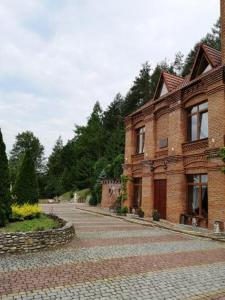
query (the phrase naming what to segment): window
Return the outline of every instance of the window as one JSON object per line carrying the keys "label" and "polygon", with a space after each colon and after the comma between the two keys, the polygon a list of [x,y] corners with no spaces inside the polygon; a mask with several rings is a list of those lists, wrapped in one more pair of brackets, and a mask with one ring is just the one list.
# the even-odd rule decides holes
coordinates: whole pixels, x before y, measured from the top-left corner
{"label": "window", "polygon": [[188,211],[189,213],[207,218],[208,212],[208,176],[204,174],[200,174],[202,175],[188,175]]}
{"label": "window", "polygon": [[208,138],[208,104],[209,103],[205,102],[203,104],[197,105],[193,107],[189,110],[188,119],[188,140],[190,141],[194,141],[202,139]]}
{"label": "window", "polygon": [[161,90],[159,97],[160,97],[168,93],[168,90],[166,86],[165,82],[164,82],[162,87]]}
{"label": "window", "polygon": [[137,139],[136,152],[137,154],[141,154],[144,153],[145,136],[145,127],[143,127],[138,129],[137,129],[136,133],[137,135]]}
{"label": "window", "polygon": [[200,61],[198,68],[196,72],[196,77],[211,70],[212,68],[211,64],[208,61],[205,56],[206,55],[203,55]]}

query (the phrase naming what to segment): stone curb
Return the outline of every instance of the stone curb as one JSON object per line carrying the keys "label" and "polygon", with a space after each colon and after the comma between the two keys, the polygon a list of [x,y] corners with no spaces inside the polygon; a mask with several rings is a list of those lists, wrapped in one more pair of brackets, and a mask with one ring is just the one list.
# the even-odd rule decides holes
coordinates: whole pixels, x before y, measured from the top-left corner
{"label": "stone curb", "polygon": [[43,231],[25,232],[0,233],[0,255],[11,254],[34,252],[47,249],[54,248],[58,246],[63,245],[69,242],[74,238],[75,234],[75,230],[73,224],[62,219],[52,214],[51,218],[58,220],[59,224],[61,224],[61,227],[55,229],[51,229]]}
{"label": "stone curb", "polygon": [[121,219],[130,223],[138,224],[141,225],[149,227],[156,227],[160,228],[165,229],[176,232],[193,236],[198,237],[214,240],[214,241],[225,242],[225,236],[224,238],[217,236],[203,233],[185,230],[180,229],[160,223],[159,222],[142,220],[138,219],[128,219],[127,217],[119,216],[115,215],[111,213],[96,211],[91,210],[91,209],[77,207],[75,208],[90,213],[106,216],[109,216],[115,218]]}

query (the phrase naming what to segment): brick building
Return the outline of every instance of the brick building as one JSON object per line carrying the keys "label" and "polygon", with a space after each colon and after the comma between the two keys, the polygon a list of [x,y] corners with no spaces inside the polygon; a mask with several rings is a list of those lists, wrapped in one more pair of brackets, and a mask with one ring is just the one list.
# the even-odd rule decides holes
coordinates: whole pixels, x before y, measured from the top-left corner
{"label": "brick building", "polygon": [[200,225],[211,227],[215,220],[225,222],[225,175],[221,172],[222,162],[218,157],[218,150],[224,146],[225,128],[225,0],[221,0],[221,19],[222,33],[221,37],[222,51],[220,52],[203,44],[199,44],[199,49],[190,75],[186,78],[181,78],[170,74],[162,73],[156,90],[154,98],[126,118],[126,139],[124,173],[134,179],[128,183],[128,199],[125,204],[131,208],[141,207],[147,216],[151,215],[153,209],[157,209],[163,218],[176,223],[180,222],[181,217],[184,213],[187,221],[193,215],[197,216]]}

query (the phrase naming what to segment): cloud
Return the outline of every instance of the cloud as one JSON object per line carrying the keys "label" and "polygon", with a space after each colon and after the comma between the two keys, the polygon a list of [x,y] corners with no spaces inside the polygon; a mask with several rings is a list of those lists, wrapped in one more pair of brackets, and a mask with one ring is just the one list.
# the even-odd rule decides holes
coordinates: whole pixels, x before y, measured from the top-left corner
{"label": "cloud", "polygon": [[125,0],[121,1],[89,0],[28,0],[2,0],[0,4],[0,13],[1,23],[5,25],[0,28],[1,43],[0,54],[0,127],[2,127],[8,151],[11,149],[16,134],[24,130],[32,130],[38,136],[45,147],[48,156],[55,141],[59,135],[63,136],[65,141],[73,136],[74,123],[79,124],[84,124],[96,100],[99,100],[104,108],[109,104],[117,92],[126,93],[143,63],[148,60],[153,66],[166,57],[172,60],[176,52],[180,50],[186,54],[197,40],[208,32],[219,16],[219,1],[211,0],[172,0]]}

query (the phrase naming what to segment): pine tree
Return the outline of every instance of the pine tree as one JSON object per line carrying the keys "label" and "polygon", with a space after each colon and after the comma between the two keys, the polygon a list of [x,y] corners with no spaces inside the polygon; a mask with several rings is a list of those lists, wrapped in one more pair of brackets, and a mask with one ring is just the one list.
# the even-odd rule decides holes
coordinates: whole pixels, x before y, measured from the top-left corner
{"label": "pine tree", "polygon": [[[200,42],[202,42],[215,49],[220,50],[221,48],[221,41],[220,36],[221,32],[220,19],[214,25],[211,30],[211,32],[206,35]],[[183,69],[182,76],[185,76],[189,74],[193,65],[195,58],[197,54],[199,42],[195,44],[194,48],[190,51],[185,60],[184,68]]]}
{"label": "pine tree", "polygon": [[49,157],[47,165],[47,184],[45,188],[46,196],[52,198],[60,195],[63,193],[62,182],[62,177],[64,170],[64,165],[65,163],[62,158],[63,144],[63,142],[61,136],[57,139],[57,140],[50,156]]}
{"label": "pine tree", "polygon": [[16,202],[20,205],[27,203],[33,204],[38,202],[38,185],[36,172],[35,167],[35,163],[32,154],[30,150],[27,150],[25,154],[15,182],[14,193],[16,198]]}
{"label": "pine tree", "polygon": [[139,74],[135,79],[131,88],[126,95],[123,107],[123,115],[127,115],[142,105],[147,101],[150,100],[150,82],[151,78],[150,74],[151,68],[147,61],[146,63],[142,65],[142,69],[140,70]]}
{"label": "pine tree", "polygon": [[4,226],[9,217],[11,213],[11,205],[10,186],[10,182],[8,165],[8,161],[6,153],[6,148],[3,139],[2,134],[0,128],[0,226]]}

